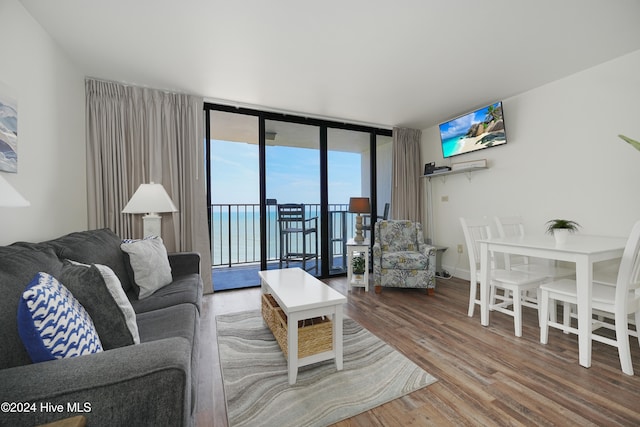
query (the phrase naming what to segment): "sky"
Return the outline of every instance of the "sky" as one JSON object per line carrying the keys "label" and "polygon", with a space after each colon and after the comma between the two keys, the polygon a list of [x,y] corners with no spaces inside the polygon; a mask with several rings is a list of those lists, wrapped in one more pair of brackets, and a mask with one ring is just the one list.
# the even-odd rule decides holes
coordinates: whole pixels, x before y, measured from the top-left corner
{"label": "sky", "polygon": [[[211,140],[212,169],[211,173],[212,187],[212,204],[259,204],[259,157],[258,146],[254,144]],[[275,146],[268,146],[266,151],[267,173],[267,198],[276,199],[278,203],[295,203],[316,204],[320,203],[319,176],[320,172],[319,151],[315,149]],[[331,151],[328,153],[329,203],[348,203],[350,197],[361,195],[361,163],[360,154]]]}
{"label": "sky", "polygon": [[[441,138],[446,139],[465,134],[474,123],[482,122],[486,118],[488,110],[488,105],[487,107],[480,109],[468,114],[464,115],[445,123],[440,124]],[[497,105],[496,103],[491,105]]]}

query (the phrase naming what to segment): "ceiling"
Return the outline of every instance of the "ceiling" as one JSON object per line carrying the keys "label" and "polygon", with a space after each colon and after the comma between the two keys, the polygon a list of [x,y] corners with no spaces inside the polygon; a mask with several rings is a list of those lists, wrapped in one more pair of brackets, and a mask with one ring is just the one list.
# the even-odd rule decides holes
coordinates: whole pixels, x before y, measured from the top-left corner
{"label": "ceiling", "polygon": [[494,101],[504,99],[640,49],[640,0],[538,0],[534,1],[478,0],[329,0],[313,2],[294,0],[179,0],[21,0],[24,6],[86,76],[199,95],[210,101],[388,127],[393,126],[425,128]]}

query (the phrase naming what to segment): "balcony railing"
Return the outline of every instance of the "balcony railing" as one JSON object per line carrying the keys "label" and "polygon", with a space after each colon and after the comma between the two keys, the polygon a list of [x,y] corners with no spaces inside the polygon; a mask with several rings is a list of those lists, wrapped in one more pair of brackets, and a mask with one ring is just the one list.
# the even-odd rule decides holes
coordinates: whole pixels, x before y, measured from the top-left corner
{"label": "balcony railing", "polygon": [[[260,204],[211,204],[211,238],[212,266],[229,266],[260,262]],[[329,229],[330,246],[329,250],[331,258],[344,258],[346,241],[354,229],[355,215],[348,212],[348,204],[331,204],[329,208]],[[277,205],[267,205],[267,216],[266,220],[267,262],[279,260],[279,247],[280,243],[277,216]],[[320,223],[320,204],[305,204],[305,214],[307,218],[318,217],[318,230],[317,239],[321,236]],[[301,239],[293,244],[301,245]]]}

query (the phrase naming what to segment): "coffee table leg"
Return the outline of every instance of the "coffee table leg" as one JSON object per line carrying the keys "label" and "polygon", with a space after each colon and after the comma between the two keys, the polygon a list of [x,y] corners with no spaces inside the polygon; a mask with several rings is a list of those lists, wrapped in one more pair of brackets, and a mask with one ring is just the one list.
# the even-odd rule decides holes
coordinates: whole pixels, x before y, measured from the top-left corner
{"label": "coffee table leg", "polygon": [[335,361],[337,370],[343,370],[343,318],[342,305],[337,305],[334,316],[333,341],[333,347],[335,350]]}
{"label": "coffee table leg", "polygon": [[298,321],[295,315],[289,315],[288,318],[288,372],[289,385],[296,384],[298,367]]}

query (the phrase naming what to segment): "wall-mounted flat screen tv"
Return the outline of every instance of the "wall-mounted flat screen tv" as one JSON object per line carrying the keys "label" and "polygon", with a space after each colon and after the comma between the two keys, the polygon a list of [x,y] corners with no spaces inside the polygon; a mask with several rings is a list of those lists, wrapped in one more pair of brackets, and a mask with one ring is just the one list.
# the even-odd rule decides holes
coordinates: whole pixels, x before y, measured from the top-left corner
{"label": "wall-mounted flat screen tv", "polygon": [[507,142],[503,116],[502,102],[498,102],[464,115],[463,115],[439,125],[443,157],[446,158],[504,144]]}

